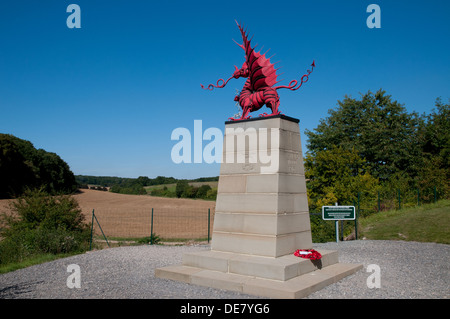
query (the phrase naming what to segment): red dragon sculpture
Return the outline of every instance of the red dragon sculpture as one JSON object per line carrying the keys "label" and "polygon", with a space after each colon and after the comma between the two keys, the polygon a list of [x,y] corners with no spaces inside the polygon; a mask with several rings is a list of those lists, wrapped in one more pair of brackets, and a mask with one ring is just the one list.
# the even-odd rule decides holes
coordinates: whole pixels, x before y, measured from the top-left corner
{"label": "red dragon sculpture", "polygon": [[210,84],[206,87],[200,85],[204,89],[213,90],[213,88],[222,88],[233,78],[237,79],[242,77],[247,79],[241,92],[236,96],[234,100],[239,103],[242,109],[242,114],[240,118],[229,118],[229,120],[241,120],[250,118],[249,113],[258,110],[264,105],[272,110],[272,114],[262,113],[261,117],[272,116],[280,114],[279,107],[279,97],[277,90],[283,88],[294,91],[300,88],[302,84],[308,81],[309,74],[311,74],[315,66],[315,62],[313,61],[311,70],[307,70],[307,74],[303,75],[299,86],[297,80],[292,80],[288,86],[273,86],[278,84],[276,70],[274,64],[270,62],[270,58],[266,58],[265,53],[256,52],[251,46],[251,38],[249,41],[247,32],[236,22],[243,38],[243,44],[240,44],[235,41],[245,52],[246,59],[241,68],[239,70],[235,65],[235,71],[231,77],[227,80],[219,79],[215,85]]}

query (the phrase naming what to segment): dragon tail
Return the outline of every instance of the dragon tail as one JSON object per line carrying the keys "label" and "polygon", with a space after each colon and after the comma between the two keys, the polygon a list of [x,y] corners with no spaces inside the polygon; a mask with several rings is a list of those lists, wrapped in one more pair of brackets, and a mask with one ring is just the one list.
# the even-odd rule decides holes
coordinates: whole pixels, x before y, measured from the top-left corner
{"label": "dragon tail", "polygon": [[277,90],[283,88],[292,90],[293,91],[298,90],[302,85],[302,84],[307,82],[308,80],[309,75],[312,73],[315,66],[315,62],[314,59],[311,65],[311,70],[307,70],[307,73],[302,76],[300,82],[300,83],[297,87],[298,81],[296,80],[292,80],[289,84],[288,86],[281,86],[275,87],[273,88]]}

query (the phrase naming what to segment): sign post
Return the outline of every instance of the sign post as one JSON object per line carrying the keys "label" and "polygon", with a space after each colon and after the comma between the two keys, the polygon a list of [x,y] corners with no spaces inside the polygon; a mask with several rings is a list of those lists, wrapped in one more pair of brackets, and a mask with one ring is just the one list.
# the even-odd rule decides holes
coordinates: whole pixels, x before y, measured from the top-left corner
{"label": "sign post", "polygon": [[339,231],[338,224],[339,220],[355,220],[356,216],[355,211],[355,207],[353,206],[339,206],[338,207],[337,202],[335,206],[322,206],[322,219],[325,220],[334,220],[336,224],[336,242],[339,242]]}

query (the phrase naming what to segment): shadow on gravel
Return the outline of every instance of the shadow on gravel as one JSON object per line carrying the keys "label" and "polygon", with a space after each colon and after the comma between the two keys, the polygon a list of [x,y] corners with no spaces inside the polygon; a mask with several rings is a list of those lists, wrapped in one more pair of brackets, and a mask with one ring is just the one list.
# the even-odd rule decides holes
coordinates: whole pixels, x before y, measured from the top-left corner
{"label": "shadow on gravel", "polygon": [[31,293],[36,290],[35,289],[34,287],[44,282],[45,281],[36,281],[34,282],[27,282],[10,286],[2,288],[0,288],[0,299],[3,298],[9,298],[13,297],[15,298],[19,297],[24,294]]}

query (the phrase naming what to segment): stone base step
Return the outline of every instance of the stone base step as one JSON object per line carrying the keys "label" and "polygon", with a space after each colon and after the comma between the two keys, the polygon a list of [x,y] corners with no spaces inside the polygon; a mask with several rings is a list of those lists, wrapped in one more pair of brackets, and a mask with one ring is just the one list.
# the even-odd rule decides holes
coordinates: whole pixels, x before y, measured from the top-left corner
{"label": "stone base step", "polygon": [[307,259],[297,257],[292,254],[287,255],[276,258],[226,252],[211,250],[183,254],[183,265],[192,267],[229,273],[284,281],[333,264],[338,263],[338,252],[329,250],[318,250],[322,257],[320,260],[314,261]]}
{"label": "stone base step", "polygon": [[354,273],[363,267],[359,264],[336,263],[287,280],[276,280],[224,272],[183,265],[170,266],[161,268],[155,270],[155,277],[169,279],[197,285],[239,292],[252,295],[270,298],[285,299],[294,299],[303,298],[314,292],[319,290],[344,278]]}

